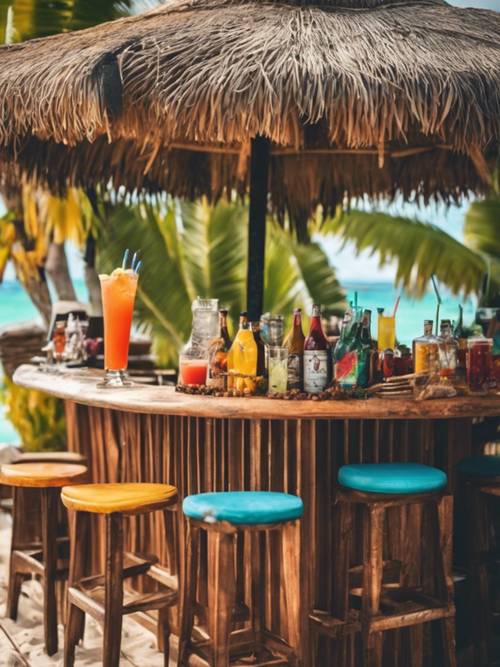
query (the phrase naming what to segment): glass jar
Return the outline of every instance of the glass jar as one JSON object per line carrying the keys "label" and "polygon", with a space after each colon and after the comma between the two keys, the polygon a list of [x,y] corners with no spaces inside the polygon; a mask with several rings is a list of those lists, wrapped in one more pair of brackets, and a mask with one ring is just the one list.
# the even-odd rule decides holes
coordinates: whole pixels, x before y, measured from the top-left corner
{"label": "glass jar", "polygon": [[472,337],[468,339],[467,354],[467,381],[469,388],[472,392],[482,392],[487,391],[490,380],[492,365],[492,340],[486,338],[481,334]]}

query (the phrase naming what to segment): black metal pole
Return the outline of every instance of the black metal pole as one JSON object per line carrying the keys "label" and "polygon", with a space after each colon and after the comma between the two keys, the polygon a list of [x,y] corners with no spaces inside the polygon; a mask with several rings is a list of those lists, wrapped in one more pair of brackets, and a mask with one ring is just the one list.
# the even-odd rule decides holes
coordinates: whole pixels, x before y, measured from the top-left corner
{"label": "black metal pole", "polygon": [[259,318],[263,309],[266,230],[269,161],[270,145],[269,140],[258,135],[252,140],[251,149],[250,176],[250,195],[248,241],[247,303],[247,308],[251,322]]}

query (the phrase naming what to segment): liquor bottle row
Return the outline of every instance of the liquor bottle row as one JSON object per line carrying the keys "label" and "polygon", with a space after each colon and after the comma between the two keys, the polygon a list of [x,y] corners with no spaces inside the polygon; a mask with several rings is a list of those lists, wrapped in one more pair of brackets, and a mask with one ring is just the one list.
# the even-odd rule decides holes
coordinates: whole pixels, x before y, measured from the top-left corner
{"label": "liquor bottle row", "polygon": [[[241,313],[238,330],[233,341],[229,334],[226,309],[218,310],[217,335],[207,337],[207,315],[199,318],[205,329],[205,346],[199,337],[195,347],[197,310],[193,305],[193,332],[188,351],[180,357],[179,383],[183,385],[206,386],[215,392],[228,392],[243,396],[257,393],[282,394],[289,390],[311,394],[320,394],[333,384],[343,390],[368,387],[392,375],[407,375],[413,372],[419,376],[437,376],[442,381],[468,384],[472,391],[485,389],[497,380],[500,386],[500,313],[493,324],[491,339],[478,334],[466,339],[461,319],[453,330],[451,320],[441,320],[440,336],[433,335],[433,321],[425,320],[424,333],[413,341],[412,350],[396,345],[395,314],[387,315],[380,309],[378,314],[377,341],[371,335],[371,311],[352,305],[346,310],[338,339],[332,343],[324,333],[320,308],[313,305],[308,334],[304,335],[301,309],[295,309],[290,331],[284,336],[283,317],[279,315],[266,315],[256,322],[250,322],[247,313]],[[213,325],[214,300],[198,300],[201,304],[209,303]]]}

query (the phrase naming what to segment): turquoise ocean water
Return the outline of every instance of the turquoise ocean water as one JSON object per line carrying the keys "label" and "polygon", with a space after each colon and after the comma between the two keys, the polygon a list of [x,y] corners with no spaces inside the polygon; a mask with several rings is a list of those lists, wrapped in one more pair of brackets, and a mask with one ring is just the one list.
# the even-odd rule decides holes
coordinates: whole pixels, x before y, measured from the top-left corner
{"label": "turquoise ocean water", "polygon": [[[400,342],[409,343],[421,331],[424,319],[435,319],[436,301],[434,294],[429,291],[422,300],[413,300],[403,294],[398,311],[397,324],[397,337]],[[36,317],[36,311],[24,291],[16,282],[8,281],[0,285],[0,326],[4,324],[29,320]],[[383,307],[391,312],[399,292],[391,283],[373,282],[346,282],[343,286],[351,299],[355,290],[358,292],[358,304],[372,310],[375,318],[376,308]],[[443,291],[443,302],[440,313],[441,318],[457,319],[459,299]],[[0,442],[13,442],[17,441],[17,436],[11,425],[0,412]],[[475,303],[467,300],[464,304],[464,317],[466,324],[474,320]],[[82,281],[74,281],[80,299],[85,300],[85,289]]]}

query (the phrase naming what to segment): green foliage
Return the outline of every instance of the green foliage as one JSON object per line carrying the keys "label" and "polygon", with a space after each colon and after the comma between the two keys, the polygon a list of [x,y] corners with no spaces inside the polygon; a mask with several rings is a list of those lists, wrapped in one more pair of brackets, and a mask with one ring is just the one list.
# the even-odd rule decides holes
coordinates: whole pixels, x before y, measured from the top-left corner
{"label": "green foliage", "polygon": [[46,395],[38,391],[21,388],[5,377],[5,387],[1,397],[6,407],[6,415],[18,432],[24,449],[28,451],[59,451],[65,448],[66,429],[63,402],[58,399]]}
{"label": "green foliage", "polygon": [[[140,249],[144,265],[139,283],[136,310],[136,320],[152,334],[161,363],[175,365],[179,349],[189,336],[191,325],[191,301],[197,297],[217,297],[229,310],[233,322],[245,307],[246,293],[247,208],[241,204],[222,201],[212,207],[205,201],[189,204],[170,201],[167,205],[161,203],[128,207],[120,205],[111,208],[104,216],[100,241],[99,263],[102,270],[109,272],[120,263],[125,248]],[[266,247],[265,292],[264,298],[265,310],[290,314],[294,307],[307,307],[312,300],[320,301],[328,312],[341,312],[344,296],[326,256],[317,244],[300,246],[274,222],[269,220]]]}
{"label": "green foliage", "polygon": [[42,37],[68,31],[83,29],[107,21],[128,15],[131,11],[133,4],[132,0],[55,0],[51,2],[44,0],[0,0],[0,26],[6,26],[8,8],[12,7],[14,35],[15,41],[24,41],[31,38]]}
{"label": "green foliage", "polygon": [[[461,243],[441,229],[431,224],[377,212],[371,213],[354,210],[326,222],[323,231],[336,233],[344,239],[344,243],[353,242],[358,253],[364,250],[370,250],[371,254],[378,253],[381,265],[394,261],[398,262],[396,280],[409,292],[418,297],[423,295],[427,290],[432,274],[455,293],[471,294],[480,292],[484,276],[488,269],[488,261],[473,248]],[[494,226],[490,226],[490,233],[494,231]]]}

